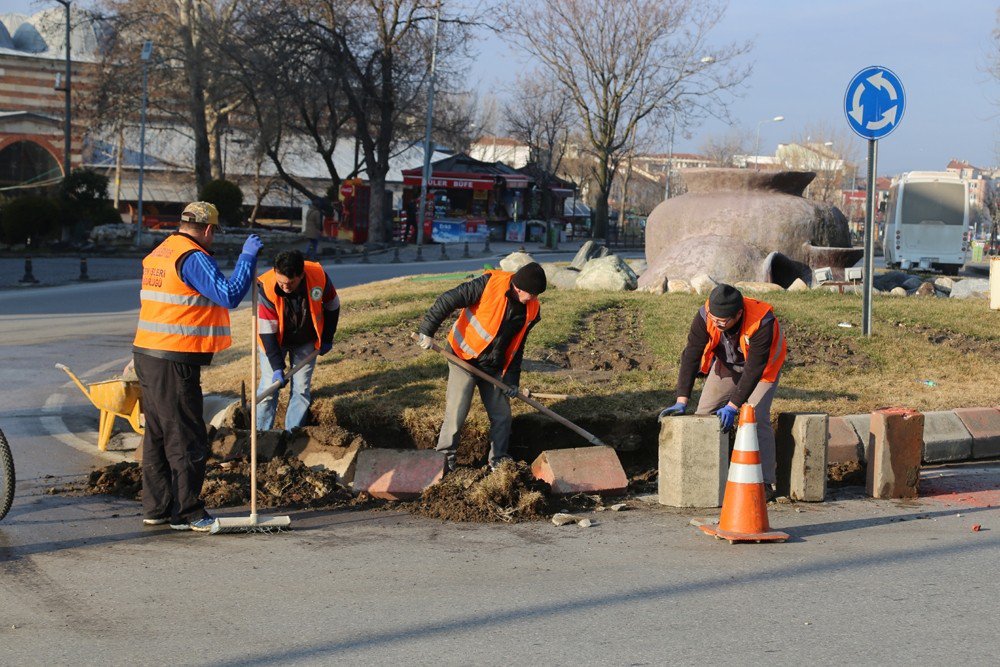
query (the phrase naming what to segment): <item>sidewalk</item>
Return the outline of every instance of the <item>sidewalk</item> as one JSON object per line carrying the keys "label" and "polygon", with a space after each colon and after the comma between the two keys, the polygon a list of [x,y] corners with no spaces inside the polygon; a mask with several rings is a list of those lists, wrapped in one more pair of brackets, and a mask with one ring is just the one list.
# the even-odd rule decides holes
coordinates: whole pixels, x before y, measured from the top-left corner
{"label": "sidewalk", "polygon": [[[78,283],[81,273],[81,257],[70,255],[46,255],[31,258],[32,274],[39,283],[29,284],[19,283],[25,275],[25,257],[0,257],[0,289],[22,289]],[[423,261],[459,260],[471,258],[501,258],[522,248],[543,262],[545,255],[555,253],[576,253],[587,239],[578,239],[559,244],[558,250],[547,249],[538,243],[489,242],[489,253],[482,242],[468,244],[469,257],[465,257],[465,244],[426,244],[420,249]],[[134,252],[129,256],[86,256],[87,273],[90,281],[131,280],[140,278],[142,255]],[[330,239],[320,243],[320,261],[327,264],[332,263],[357,264],[366,262],[364,255],[354,246],[339,244]],[[239,252],[238,246],[235,250],[225,247],[216,252],[216,258],[223,272],[228,275]],[[387,264],[396,262],[396,248],[368,252],[367,264]],[[417,248],[413,243],[399,248],[398,262],[417,262]],[[277,250],[264,245],[261,267],[270,266],[270,259]],[[304,251],[306,245],[304,241],[290,246]],[[615,249],[615,251],[641,252],[642,248]],[[442,257],[442,247],[446,256]]]}

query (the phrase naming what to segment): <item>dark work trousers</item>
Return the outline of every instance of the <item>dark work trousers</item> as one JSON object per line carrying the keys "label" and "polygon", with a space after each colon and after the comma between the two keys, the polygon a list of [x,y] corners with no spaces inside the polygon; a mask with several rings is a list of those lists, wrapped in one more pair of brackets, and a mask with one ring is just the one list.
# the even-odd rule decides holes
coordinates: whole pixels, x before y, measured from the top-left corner
{"label": "dark work trousers", "polygon": [[490,445],[489,462],[494,463],[507,455],[511,426],[511,416],[510,401],[498,387],[472,374],[453,363],[448,363],[449,373],[447,386],[445,414],[436,450],[445,453],[448,458],[453,460],[458,447],[460,432],[469,412],[474,392],[477,387],[490,421]]}
{"label": "dark work trousers", "polygon": [[162,359],[138,353],[134,355],[134,364],[142,392],[142,407],[145,417],[142,457],[143,510],[146,518],[170,517],[173,523],[193,522],[203,518],[206,513],[200,496],[205,476],[208,447],[207,433],[203,415],[203,398],[200,382],[200,366]]}

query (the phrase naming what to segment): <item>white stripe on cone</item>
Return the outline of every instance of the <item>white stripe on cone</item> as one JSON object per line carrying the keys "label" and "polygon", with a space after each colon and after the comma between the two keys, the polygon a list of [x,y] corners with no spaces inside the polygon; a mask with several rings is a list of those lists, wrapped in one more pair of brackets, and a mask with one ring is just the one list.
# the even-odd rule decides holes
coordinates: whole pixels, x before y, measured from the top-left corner
{"label": "white stripe on cone", "polygon": [[763,484],[763,479],[762,472],[760,464],[753,464],[731,463],[729,469],[728,478],[728,482],[748,484]]}

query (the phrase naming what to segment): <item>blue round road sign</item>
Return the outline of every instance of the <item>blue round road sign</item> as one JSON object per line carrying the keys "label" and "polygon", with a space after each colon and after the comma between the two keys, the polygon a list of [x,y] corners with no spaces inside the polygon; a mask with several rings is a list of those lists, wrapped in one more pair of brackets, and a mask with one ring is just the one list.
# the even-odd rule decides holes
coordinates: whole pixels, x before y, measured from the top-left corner
{"label": "blue round road sign", "polygon": [[905,96],[903,86],[898,76],[888,68],[880,66],[870,66],[860,71],[853,77],[846,90],[844,101],[845,114],[852,130],[862,138],[875,140],[885,137],[899,125],[905,109]]}

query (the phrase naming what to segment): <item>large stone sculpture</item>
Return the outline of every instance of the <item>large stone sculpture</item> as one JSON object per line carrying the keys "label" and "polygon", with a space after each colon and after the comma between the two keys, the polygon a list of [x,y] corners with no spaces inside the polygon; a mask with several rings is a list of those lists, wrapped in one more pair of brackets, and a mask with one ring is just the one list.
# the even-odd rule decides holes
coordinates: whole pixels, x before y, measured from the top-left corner
{"label": "large stone sculpture", "polygon": [[759,281],[776,283],[786,288],[799,278],[810,284],[813,268],[831,267],[842,276],[843,267],[854,265],[864,251],[851,249],[850,234],[846,218],[835,206],[802,198],[802,192],[815,176],[814,172],[766,172],[738,169],[692,169],[682,171],[688,193],[660,203],[649,216],[646,229],[646,257],[649,269],[639,278],[639,288],[663,283],[664,278],[687,280],[699,274],[707,274],[719,282]]}

